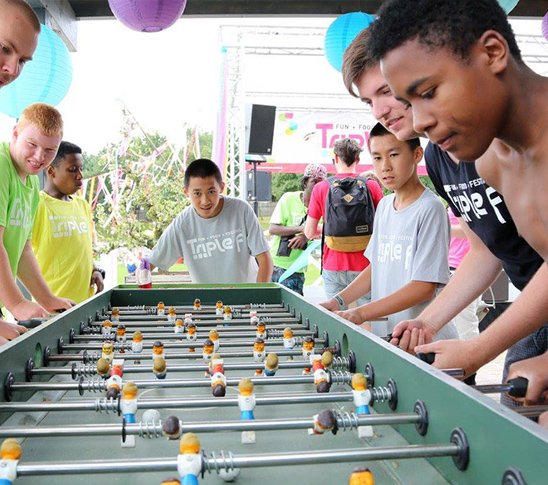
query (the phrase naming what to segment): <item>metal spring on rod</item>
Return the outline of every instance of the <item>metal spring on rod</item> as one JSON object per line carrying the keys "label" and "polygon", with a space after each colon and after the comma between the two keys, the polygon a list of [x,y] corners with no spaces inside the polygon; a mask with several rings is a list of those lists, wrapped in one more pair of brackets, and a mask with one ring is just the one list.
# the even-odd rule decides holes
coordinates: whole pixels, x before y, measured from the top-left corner
{"label": "metal spring on rod", "polygon": [[82,381],[80,382],[80,386],[83,390],[87,390],[89,392],[101,392],[107,389],[106,382],[103,378],[98,380],[94,380]]}
{"label": "metal spring on rod", "polygon": [[283,336],[283,330],[279,329],[268,329],[267,327],[266,331],[267,335],[267,339],[274,338],[279,338]]}
{"label": "metal spring on rod", "polygon": [[137,308],[137,310],[143,310],[148,315],[156,315],[157,313],[157,308],[151,307],[146,307],[144,306],[140,308]]}
{"label": "metal spring on rod", "polygon": [[347,370],[350,366],[350,362],[348,358],[346,357],[342,357],[334,356],[333,358],[332,367],[336,369],[343,369]]}
{"label": "metal spring on rod", "polygon": [[265,316],[261,316],[260,319],[261,320],[265,323],[272,323],[272,317]]}
{"label": "metal spring on rod", "polygon": [[334,384],[351,384],[352,374],[348,372],[343,372],[331,371],[330,374],[331,378],[331,382]]}
{"label": "metal spring on rod", "polygon": [[[212,451],[209,459],[203,451],[203,460],[204,468],[207,472],[211,473],[215,472],[219,475],[222,469],[228,473],[235,469],[232,452],[228,452],[228,456],[225,455],[224,451],[220,451],[220,455],[219,458],[222,462],[222,464],[218,464],[216,453]],[[212,463],[209,461],[212,460]]]}
{"label": "metal spring on rod", "polygon": [[93,352],[84,352],[83,357],[83,363],[86,364],[96,364],[100,357],[99,353]]}
{"label": "metal spring on rod", "polygon": [[266,304],[264,303],[251,303],[249,306],[249,308],[255,309],[256,308],[262,308],[262,309],[266,308]]}
{"label": "metal spring on rod", "polygon": [[337,419],[339,431],[340,430],[344,431],[349,430],[358,429],[359,426],[358,417],[355,413],[345,412],[344,413],[337,410],[333,410],[334,413]]}
{"label": "metal spring on rod", "polygon": [[118,413],[118,401],[113,399],[102,398],[95,401],[95,411],[100,413],[104,412],[109,415],[109,412]]}
{"label": "metal spring on rod", "polygon": [[118,342],[114,342],[114,350],[119,351],[117,352],[124,351],[128,350],[127,351],[131,350],[131,342],[125,341],[126,342],[122,342],[116,341]]}
{"label": "metal spring on rod", "polygon": [[161,420],[158,422],[153,421],[151,422],[139,422],[139,436],[141,437],[150,439],[162,437],[162,422]]}
{"label": "metal spring on rod", "polygon": [[97,375],[97,371],[96,366],[95,366],[91,364],[77,364],[75,368],[74,369],[74,376],[77,377],[91,377]]}
{"label": "metal spring on rod", "polygon": [[390,390],[386,387],[375,387],[370,389],[372,397],[375,402],[382,402],[390,400],[392,398],[392,394]]}

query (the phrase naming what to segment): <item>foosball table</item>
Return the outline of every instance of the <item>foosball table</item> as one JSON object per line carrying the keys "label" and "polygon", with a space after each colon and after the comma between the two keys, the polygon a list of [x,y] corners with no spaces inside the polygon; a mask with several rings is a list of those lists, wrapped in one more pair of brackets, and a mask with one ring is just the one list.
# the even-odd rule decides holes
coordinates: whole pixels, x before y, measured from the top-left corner
{"label": "foosball table", "polygon": [[453,377],[459,369],[437,370],[279,285],[194,286],[142,290],[124,286],[107,291],[44,323],[0,349],[0,376],[5,387],[0,403],[1,437],[0,483],[33,484],[115,483],[120,484],[210,484],[234,481],[241,484],[444,484],[546,484],[548,479],[548,432],[525,417],[485,396],[486,391],[508,390],[509,386],[496,385],[471,388]]}

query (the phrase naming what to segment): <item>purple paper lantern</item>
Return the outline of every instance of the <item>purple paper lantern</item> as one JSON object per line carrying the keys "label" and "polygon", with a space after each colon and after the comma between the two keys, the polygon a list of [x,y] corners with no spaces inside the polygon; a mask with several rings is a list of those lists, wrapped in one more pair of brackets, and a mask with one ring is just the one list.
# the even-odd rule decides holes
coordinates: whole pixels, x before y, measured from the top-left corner
{"label": "purple paper lantern", "polygon": [[133,30],[143,32],[156,32],[164,30],[168,28],[172,25],[181,17],[186,5],[186,0],[109,0],[109,4],[112,11],[116,18],[127,27]]}
{"label": "purple paper lantern", "polygon": [[542,31],[543,35],[548,42],[548,12],[544,15],[542,23]]}

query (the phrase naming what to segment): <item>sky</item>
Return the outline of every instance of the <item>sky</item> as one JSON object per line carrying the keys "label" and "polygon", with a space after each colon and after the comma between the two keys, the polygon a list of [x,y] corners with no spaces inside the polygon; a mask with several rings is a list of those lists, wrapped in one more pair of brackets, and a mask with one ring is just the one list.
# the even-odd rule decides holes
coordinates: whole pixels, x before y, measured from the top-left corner
{"label": "sky", "polygon": [[[121,104],[128,107],[145,131],[162,133],[175,143],[183,136],[184,127],[198,125],[201,130],[214,131],[219,96],[220,44],[220,26],[246,26],[250,28],[260,25],[286,28],[327,28],[334,19],[326,17],[308,18],[198,19],[186,18],[182,19],[166,31],[150,34],[131,31],[115,20],[78,21],[78,51],[71,54],[73,65],[73,81],[67,96],[58,106],[65,120],[65,139],[78,144],[88,153],[95,153],[107,143],[119,141],[122,123]],[[323,56],[296,56],[246,55],[244,82],[245,92],[255,94],[246,101],[290,108],[300,106],[315,108],[330,107],[360,109],[365,107],[346,93],[339,73],[330,66]],[[517,34],[541,34],[540,20],[512,22]],[[9,139],[14,120],[0,113],[0,136],[5,140]],[[537,70],[548,73],[548,59]],[[548,55],[548,41],[539,51]],[[297,37],[287,40],[292,43],[306,41]],[[310,40],[314,45],[318,44],[318,35]],[[288,93],[281,96],[272,97],[275,92]],[[326,97],[325,93],[333,93],[333,98]]]}

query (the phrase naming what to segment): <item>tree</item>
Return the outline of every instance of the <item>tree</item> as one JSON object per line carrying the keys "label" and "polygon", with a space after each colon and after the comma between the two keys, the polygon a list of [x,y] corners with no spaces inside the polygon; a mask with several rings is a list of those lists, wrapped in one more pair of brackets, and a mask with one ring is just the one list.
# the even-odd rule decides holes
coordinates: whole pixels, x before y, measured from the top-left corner
{"label": "tree", "polygon": [[272,175],[272,196],[274,201],[278,201],[283,194],[287,192],[291,192],[298,191],[302,190],[301,183],[302,175],[298,174],[290,173],[276,173]]}

